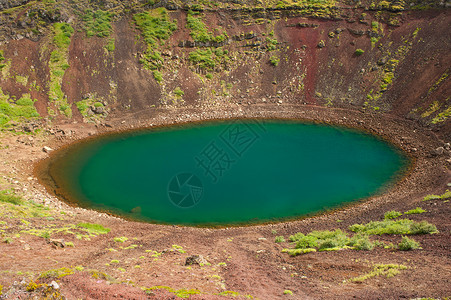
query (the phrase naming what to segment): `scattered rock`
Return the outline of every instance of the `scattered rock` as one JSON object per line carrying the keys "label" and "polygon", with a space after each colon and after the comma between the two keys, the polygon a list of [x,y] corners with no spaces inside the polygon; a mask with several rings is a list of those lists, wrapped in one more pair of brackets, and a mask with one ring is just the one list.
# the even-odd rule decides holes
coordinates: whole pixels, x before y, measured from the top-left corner
{"label": "scattered rock", "polygon": [[450,150],[451,150],[451,144],[449,143],[445,143],[443,147],[445,148],[443,149]]}
{"label": "scattered rock", "polygon": [[95,114],[100,114],[104,113],[104,107],[100,106],[101,107],[95,107],[93,110]]}
{"label": "scattered rock", "polygon": [[50,239],[49,242],[53,247],[58,248],[58,247],[60,248],[64,248],[66,246],[64,240],[62,239]]}
{"label": "scattered rock", "polygon": [[53,281],[52,281],[49,286],[51,286],[56,290],[60,288],[59,284],[57,282]]}
{"label": "scattered rock", "polygon": [[204,258],[202,255],[193,255],[186,258],[185,266],[186,265],[191,265],[196,264],[200,265],[202,264],[206,264],[208,263]]}
{"label": "scattered rock", "polygon": [[53,151],[53,149],[47,146],[44,146],[42,150],[46,153],[51,153],[49,152]]}
{"label": "scattered rock", "polygon": [[438,156],[442,155],[445,151],[445,148],[443,147],[439,147],[434,150],[434,154]]}
{"label": "scattered rock", "polygon": [[385,57],[381,58],[377,61],[377,63],[380,67],[381,66],[386,64],[387,62],[387,58]]}

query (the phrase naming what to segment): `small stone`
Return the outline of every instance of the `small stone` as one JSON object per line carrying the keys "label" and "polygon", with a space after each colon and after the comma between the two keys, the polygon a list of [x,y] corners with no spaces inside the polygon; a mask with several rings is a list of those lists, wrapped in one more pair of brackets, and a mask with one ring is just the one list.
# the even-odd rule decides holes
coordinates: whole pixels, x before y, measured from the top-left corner
{"label": "small stone", "polygon": [[53,280],[50,284],[50,286],[51,286],[55,289],[59,289],[60,287],[58,283],[54,281]]}
{"label": "small stone", "polygon": [[51,242],[52,246],[56,247],[63,248],[66,246],[63,239],[50,239],[49,242],[50,244]]}
{"label": "small stone", "polygon": [[436,155],[442,155],[444,153],[445,149],[443,147],[439,147],[435,149],[434,152]]}
{"label": "small stone", "polygon": [[445,143],[443,147],[445,148],[443,149],[450,150],[451,150],[451,144],[449,143]]}
{"label": "small stone", "polygon": [[49,152],[53,151],[53,149],[47,146],[44,146],[42,150],[46,153],[51,153]]}
{"label": "small stone", "polygon": [[186,265],[191,265],[196,264],[200,265],[202,264],[206,264],[208,263],[202,255],[192,255],[186,258],[185,266]]}

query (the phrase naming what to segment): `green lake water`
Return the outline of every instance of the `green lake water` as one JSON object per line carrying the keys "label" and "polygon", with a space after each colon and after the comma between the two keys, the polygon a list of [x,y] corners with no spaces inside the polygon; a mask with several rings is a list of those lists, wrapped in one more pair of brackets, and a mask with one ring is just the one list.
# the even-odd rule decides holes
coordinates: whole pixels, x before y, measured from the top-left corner
{"label": "green lake water", "polygon": [[76,145],[63,151],[52,160],[48,171],[58,189],[58,193],[79,206],[108,211],[121,216],[149,222],[190,225],[224,225],[256,223],[298,217],[337,207],[381,192],[400,176],[408,162],[407,158],[387,143],[376,137],[357,131],[338,127],[277,120],[229,120],[169,127],[105,136]]}

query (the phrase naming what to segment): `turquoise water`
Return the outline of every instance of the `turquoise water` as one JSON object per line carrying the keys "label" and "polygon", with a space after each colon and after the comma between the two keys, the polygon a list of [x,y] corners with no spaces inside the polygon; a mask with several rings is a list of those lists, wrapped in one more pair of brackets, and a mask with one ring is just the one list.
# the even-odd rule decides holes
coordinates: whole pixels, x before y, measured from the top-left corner
{"label": "turquoise water", "polygon": [[177,126],[106,136],[77,145],[63,152],[52,161],[49,170],[59,194],[83,207],[109,211],[115,214],[148,222],[193,225],[222,225],[261,222],[298,217],[332,208],[373,195],[381,191],[396,179],[407,164],[407,159],[390,145],[374,136],[344,128],[287,121],[234,120]]}

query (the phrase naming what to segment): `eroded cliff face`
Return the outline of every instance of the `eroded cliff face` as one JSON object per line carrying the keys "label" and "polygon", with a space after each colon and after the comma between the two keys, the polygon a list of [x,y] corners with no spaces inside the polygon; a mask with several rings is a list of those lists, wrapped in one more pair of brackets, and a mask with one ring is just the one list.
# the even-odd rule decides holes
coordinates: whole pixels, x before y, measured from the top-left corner
{"label": "eroded cliff face", "polygon": [[[124,118],[133,113],[146,111],[150,116],[158,107],[176,107],[207,106],[220,108],[235,105],[276,103],[281,104],[302,104],[361,110],[374,114],[388,113],[415,120],[421,125],[433,128],[446,138],[451,137],[450,63],[451,59],[451,15],[446,2],[420,3],[400,1],[303,1],[235,3],[227,2],[133,1],[3,1],[0,6],[1,38],[0,75],[1,101],[14,108],[22,108],[18,99],[31,99],[40,117],[59,122],[104,122],[116,117]],[[24,117],[7,115],[11,110],[1,109],[1,126],[8,127],[24,121]]]}

